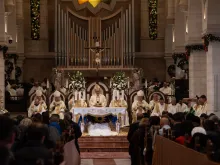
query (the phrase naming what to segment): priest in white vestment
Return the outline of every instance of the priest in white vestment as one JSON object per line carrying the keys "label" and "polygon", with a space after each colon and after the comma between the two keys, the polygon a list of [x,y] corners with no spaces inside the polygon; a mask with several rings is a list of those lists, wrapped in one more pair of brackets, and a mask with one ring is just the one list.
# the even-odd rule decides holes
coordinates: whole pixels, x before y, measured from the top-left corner
{"label": "priest in white vestment", "polygon": [[178,106],[177,106],[176,102],[176,98],[173,97],[170,104],[168,106],[168,112],[172,114],[175,114],[177,111]]}
{"label": "priest in white vestment", "polygon": [[135,102],[132,103],[132,122],[136,122],[137,118],[137,113],[146,113],[150,110],[149,105],[144,99],[144,92],[141,90],[137,92],[137,99],[133,101]]}
{"label": "priest in white vestment", "polygon": [[28,110],[28,117],[33,117],[31,116],[37,113],[43,114],[41,113],[46,112],[47,108],[47,106],[45,102],[42,97],[42,95],[43,95],[41,90],[38,90],[34,93],[36,93],[36,95],[30,106]]}
{"label": "priest in white vestment", "polygon": [[[94,123],[89,122],[88,130],[88,134],[91,136],[108,136],[117,135],[117,133],[116,132],[112,132],[110,127],[108,123]],[[96,83],[94,90],[95,90],[95,94],[91,96],[91,97],[89,101],[89,106],[92,107],[106,107],[107,103],[106,97],[102,94],[101,93],[101,89],[99,85],[97,84]]]}
{"label": "priest in white vestment", "polygon": [[200,96],[200,97],[197,104],[194,106],[195,114],[196,116],[200,117],[202,113],[203,114],[207,114],[208,116],[207,105],[207,97],[204,95]]}
{"label": "priest in white vestment", "polygon": [[8,85],[6,87],[6,91],[8,91],[10,95],[10,96],[14,97],[10,99],[14,100],[17,100],[17,96],[16,98],[17,94],[16,90],[12,88],[12,87],[8,82]]}
{"label": "priest in white vestment", "polygon": [[64,119],[64,113],[66,109],[66,105],[65,105],[64,101],[61,100],[61,93],[59,91],[55,91],[53,95],[54,95],[54,99],[50,105],[50,110],[49,108],[50,114],[50,115],[54,114],[58,114],[60,117],[60,119]]}
{"label": "priest in white vestment", "polygon": [[41,90],[44,94],[45,90],[40,86],[39,87],[39,82],[35,82],[34,85],[29,92],[29,96],[30,96],[35,92],[38,90]]}
{"label": "priest in white vestment", "polygon": [[99,85],[97,84],[96,83],[94,90],[95,90],[95,94],[91,96],[90,100],[89,101],[89,106],[92,107],[105,107],[107,106],[107,102],[106,97],[102,94],[101,93],[101,89]]}
{"label": "priest in white vestment", "polygon": [[151,116],[162,116],[162,114],[163,112],[168,110],[168,106],[165,102],[163,98],[160,98],[160,99],[159,103],[155,103],[157,104],[155,105],[153,110]]}

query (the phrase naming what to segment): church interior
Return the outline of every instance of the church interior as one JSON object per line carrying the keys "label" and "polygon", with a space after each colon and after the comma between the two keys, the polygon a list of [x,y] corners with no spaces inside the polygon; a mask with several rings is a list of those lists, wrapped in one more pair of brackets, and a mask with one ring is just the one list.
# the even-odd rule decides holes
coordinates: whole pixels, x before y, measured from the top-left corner
{"label": "church interior", "polygon": [[0,154],[0,165],[7,165],[100,165],[171,165],[193,165],[197,164],[216,165],[220,162],[220,103],[219,98],[220,90],[218,78],[220,69],[219,65],[220,57],[220,0],[0,0],[0,126]]}

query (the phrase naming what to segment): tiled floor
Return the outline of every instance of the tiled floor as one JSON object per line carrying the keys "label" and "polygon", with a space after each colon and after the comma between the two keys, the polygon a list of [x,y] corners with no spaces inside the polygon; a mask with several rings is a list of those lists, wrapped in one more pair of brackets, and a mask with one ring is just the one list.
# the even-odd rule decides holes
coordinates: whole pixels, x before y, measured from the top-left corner
{"label": "tiled floor", "polygon": [[129,165],[131,164],[129,159],[82,159],[81,161],[81,165]]}

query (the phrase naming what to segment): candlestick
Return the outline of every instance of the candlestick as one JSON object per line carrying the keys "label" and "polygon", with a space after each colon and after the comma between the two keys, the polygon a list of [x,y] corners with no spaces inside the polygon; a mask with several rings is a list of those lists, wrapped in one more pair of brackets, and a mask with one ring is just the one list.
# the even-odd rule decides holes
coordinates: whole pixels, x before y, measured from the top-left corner
{"label": "candlestick", "polygon": [[66,87],[68,90],[68,79],[66,79]]}
{"label": "candlestick", "polygon": [[122,100],[124,100],[124,96],[125,92],[126,91],[122,90]]}
{"label": "candlestick", "polygon": [[48,90],[49,88],[49,80],[47,78],[47,86],[46,84]]}
{"label": "candlestick", "polygon": [[75,93],[75,99],[76,101],[78,97],[77,96],[78,92],[76,90]]}

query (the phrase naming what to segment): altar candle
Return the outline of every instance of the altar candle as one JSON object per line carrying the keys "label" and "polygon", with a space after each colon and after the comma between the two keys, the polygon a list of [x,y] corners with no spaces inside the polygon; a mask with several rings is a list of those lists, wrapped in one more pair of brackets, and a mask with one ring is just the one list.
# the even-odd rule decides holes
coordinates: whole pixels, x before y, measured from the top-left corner
{"label": "altar candle", "polygon": [[122,90],[122,100],[124,100],[124,90]]}
{"label": "altar candle", "polygon": [[83,94],[83,99],[85,102],[86,98],[86,91],[84,89]]}
{"label": "altar candle", "polygon": [[146,79],[145,81],[145,88],[149,87],[148,86],[148,83]]}
{"label": "altar candle", "polygon": [[49,80],[47,78],[47,84],[46,85],[48,90],[49,88]]}
{"label": "altar candle", "polygon": [[130,80],[128,76],[128,88],[130,88]]}
{"label": "altar candle", "polygon": [[66,79],[66,89],[68,89],[68,79]]}
{"label": "altar candle", "polygon": [[120,94],[118,89],[117,91],[117,100],[121,99],[120,98]]}
{"label": "altar candle", "polygon": [[79,93],[79,100],[81,100],[81,90]]}
{"label": "altar candle", "polygon": [[77,100],[77,96],[78,92],[76,90],[75,92],[75,100]]}

